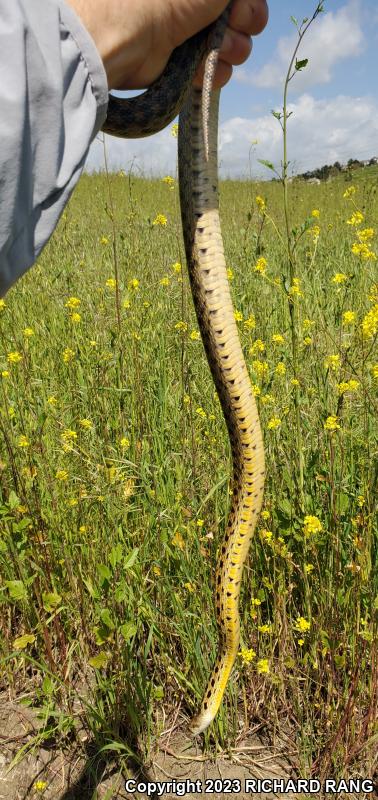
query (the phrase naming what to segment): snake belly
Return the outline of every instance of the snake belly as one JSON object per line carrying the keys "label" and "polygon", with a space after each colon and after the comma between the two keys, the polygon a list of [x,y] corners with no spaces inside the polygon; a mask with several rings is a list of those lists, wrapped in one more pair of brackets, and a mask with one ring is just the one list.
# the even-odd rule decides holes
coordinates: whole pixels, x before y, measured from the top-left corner
{"label": "snake belly", "polygon": [[179,179],[181,211],[186,255],[193,299],[202,339],[227,426],[232,454],[233,468],[232,501],[223,542],[220,548],[216,569],[215,584],[216,615],[219,637],[218,654],[198,713],[192,720],[189,727],[194,736],[206,729],[217,713],[238,651],[240,635],[239,600],[242,571],[262,503],[265,470],[263,441],[256,403],[239,339],[227,275],[219,216],[217,162],[218,115],[219,91],[212,91],[210,100],[208,158],[206,158],[202,116],[202,91],[193,88],[180,115],[179,128]]}

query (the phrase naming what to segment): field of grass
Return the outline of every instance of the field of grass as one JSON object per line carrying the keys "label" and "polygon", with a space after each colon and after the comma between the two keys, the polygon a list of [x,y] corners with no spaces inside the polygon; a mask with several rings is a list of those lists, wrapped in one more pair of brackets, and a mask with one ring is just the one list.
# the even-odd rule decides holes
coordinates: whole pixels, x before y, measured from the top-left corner
{"label": "field of grass", "polygon": [[[101,175],[83,176],[55,234],[38,263],[0,303],[0,612],[3,683],[16,695],[31,686],[45,722],[45,738],[72,736],[77,724],[74,696],[83,696],[85,721],[98,744],[146,757],[160,731],[180,713],[179,720],[195,712],[215,655],[217,638],[212,599],[214,567],[229,504],[230,456],[226,430],[198,334],[184,262],[176,182]],[[297,751],[302,774],[348,775],[373,769],[377,737],[378,672],[376,622],[378,605],[376,503],[377,491],[378,282],[376,261],[378,200],[373,172],[317,186],[294,182],[288,187],[292,262],[290,268],[280,183],[222,182],[221,212],[228,267],[240,335],[259,407],[265,442],[267,477],[263,509],[245,571],[241,596],[242,646],[219,716],[205,739],[206,748],[231,745],[241,730],[262,723],[270,731],[285,730]]]}

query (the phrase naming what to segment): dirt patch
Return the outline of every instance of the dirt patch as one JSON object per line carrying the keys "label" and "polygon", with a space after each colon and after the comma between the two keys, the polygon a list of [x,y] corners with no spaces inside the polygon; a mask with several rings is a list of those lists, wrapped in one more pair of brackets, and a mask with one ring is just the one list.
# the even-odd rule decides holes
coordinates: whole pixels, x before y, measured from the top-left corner
{"label": "dirt patch", "polygon": [[[121,800],[162,796],[174,800],[180,797],[188,799],[209,796],[233,796],[241,800],[248,797],[279,797],[277,793],[245,792],[245,782],[252,779],[275,778],[288,778],[293,775],[293,769],[284,754],[285,746],[270,747],[263,743],[256,733],[246,738],[226,753],[219,753],[216,758],[203,754],[199,746],[178,727],[164,733],[160,738],[148,764],[142,769],[130,769],[128,775],[122,774],[113,753],[107,761],[100,761],[84,730],[80,732],[79,739],[59,750],[53,742],[29,747],[38,734],[41,724],[33,710],[3,697],[0,706],[0,800],[25,800],[29,798],[41,798],[47,800]],[[143,784],[149,784],[147,792]],[[155,792],[153,784],[157,784]]]}

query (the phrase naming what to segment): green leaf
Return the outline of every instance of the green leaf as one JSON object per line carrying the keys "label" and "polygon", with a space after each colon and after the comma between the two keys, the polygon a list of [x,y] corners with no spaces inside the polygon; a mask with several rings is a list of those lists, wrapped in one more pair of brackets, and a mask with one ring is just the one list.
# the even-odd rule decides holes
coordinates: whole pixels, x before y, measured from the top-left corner
{"label": "green leaf", "polygon": [[101,580],[101,585],[103,586],[106,581],[110,582],[111,578],[111,572],[106,564],[99,564],[98,567],[98,572],[100,576]]}
{"label": "green leaf", "polygon": [[137,558],[139,548],[134,548],[126,557],[123,564],[124,568],[127,569],[133,566]]}
{"label": "green leaf", "polygon": [[293,23],[294,24],[297,29],[298,27],[298,21],[295,17],[291,15],[290,18]]}
{"label": "green leaf", "polygon": [[127,622],[120,626],[120,631],[125,640],[128,641],[134,636],[137,630],[137,627],[135,623],[131,622]]}
{"label": "green leaf", "polygon": [[61,595],[55,592],[51,592],[49,593],[43,593],[42,596],[43,604],[44,608],[47,612],[51,612],[61,603],[62,599]]}
{"label": "green leaf", "polygon": [[271,113],[277,120],[281,120],[282,115],[281,112],[272,110]]}
{"label": "green leaf", "polygon": [[260,163],[266,167],[273,171],[275,171],[275,169],[273,163],[268,161],[264,159],[258,159],[259,163]]}
{"label": "green leaf", "polygon": [[100,615],[100,619],[103,624],[104,625],[110,630],[114,630],[115,626],[108,608],[105,608],[101,610]]}
{"label": "green leaf", "polygon": [[12,510],[17,507],[20,503],[20,499],[19,498],[13,490],[9,493],[9,495],[8,502],[9,506]]}
{"label": "green leaf", "polygon": [[24,634],[24,635],[15,639],[13,643],[13,647],[17,650],[24,650],[29,644],[33,644],[35,642],[35,638],[36,638],[34,634]]}
{"label": "green leaf", "polygon": [[107,664],[109,660],[109,657],[107,653],[103,652],[102,652],[97,655],[89,659],[89,665],[96,669],[100,669],[106,667]]}
{"label": "green leaf", "polygon": [[300,60],[296,60],[295,66],[295,70],[297,71],[301,71],[303,69],[307,66],[309,60],[306,58],[307,59]]}
{"label": "green leaf", "polygon": [[5,584],[8,589],[11,598],[15,600],[24,600],[27,598],[27,594],[26,589],[22,581],[18,580],[13,581],[5,581]]}
{"label": "green leaf", "polygon": [[110,553],[109,560],[110,563],[113,568],[114,570],[117,565],[117,564],[121,562],[123,554],[123,548],[121,544],[120,543],[113,547]]}

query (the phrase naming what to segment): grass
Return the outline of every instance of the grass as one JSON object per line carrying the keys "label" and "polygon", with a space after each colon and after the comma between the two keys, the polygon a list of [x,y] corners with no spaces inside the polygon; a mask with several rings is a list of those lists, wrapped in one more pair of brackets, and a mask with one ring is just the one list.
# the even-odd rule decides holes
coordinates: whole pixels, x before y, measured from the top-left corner
{"label": "grass", "polygon": [[[45,725],[42,735],[72,736],[76,730],[75,696],[84,697],[84,716],[99,749],[108,747],[146,759],[160,731],[179,712],[192,715],[199,703],[214,657],[217,639],[212,599],[214,567],[229,503],[230,455],[225,426],[200,342],[184,266],[176,185],[123,175],[83,176],[52,240],[35,266],[9,293],[0,312],[0,611],[3,678],[15,695],[31,685]],[[289,729],[297,747],[302,775],[345,775],[374,768],[377,709],[377,531],[374,526],[377,485],[377,303],[376,261],[351,252],[359,231],[375,227],[378,210],[376,184],[367,171],[355,180],[356,192],[344,198],[349,176],[317,187],[294,181],[287,189],[298,282],[289,283],[281,184],[224,181],[221,186],[221,208],[227,260],[242,343],[258,402],[264,434],[267,468],[264,507],[245,570],[241,601],[242,649],[220,713],[204,745],[231,744],[242,729],[263,722],[270,730]],[[365,217],[357,226],[346,223],[358,209]],[[377,251],[375,234],[367,240],[370,253]],[[293,364],[293,325],[298,353]]]}

